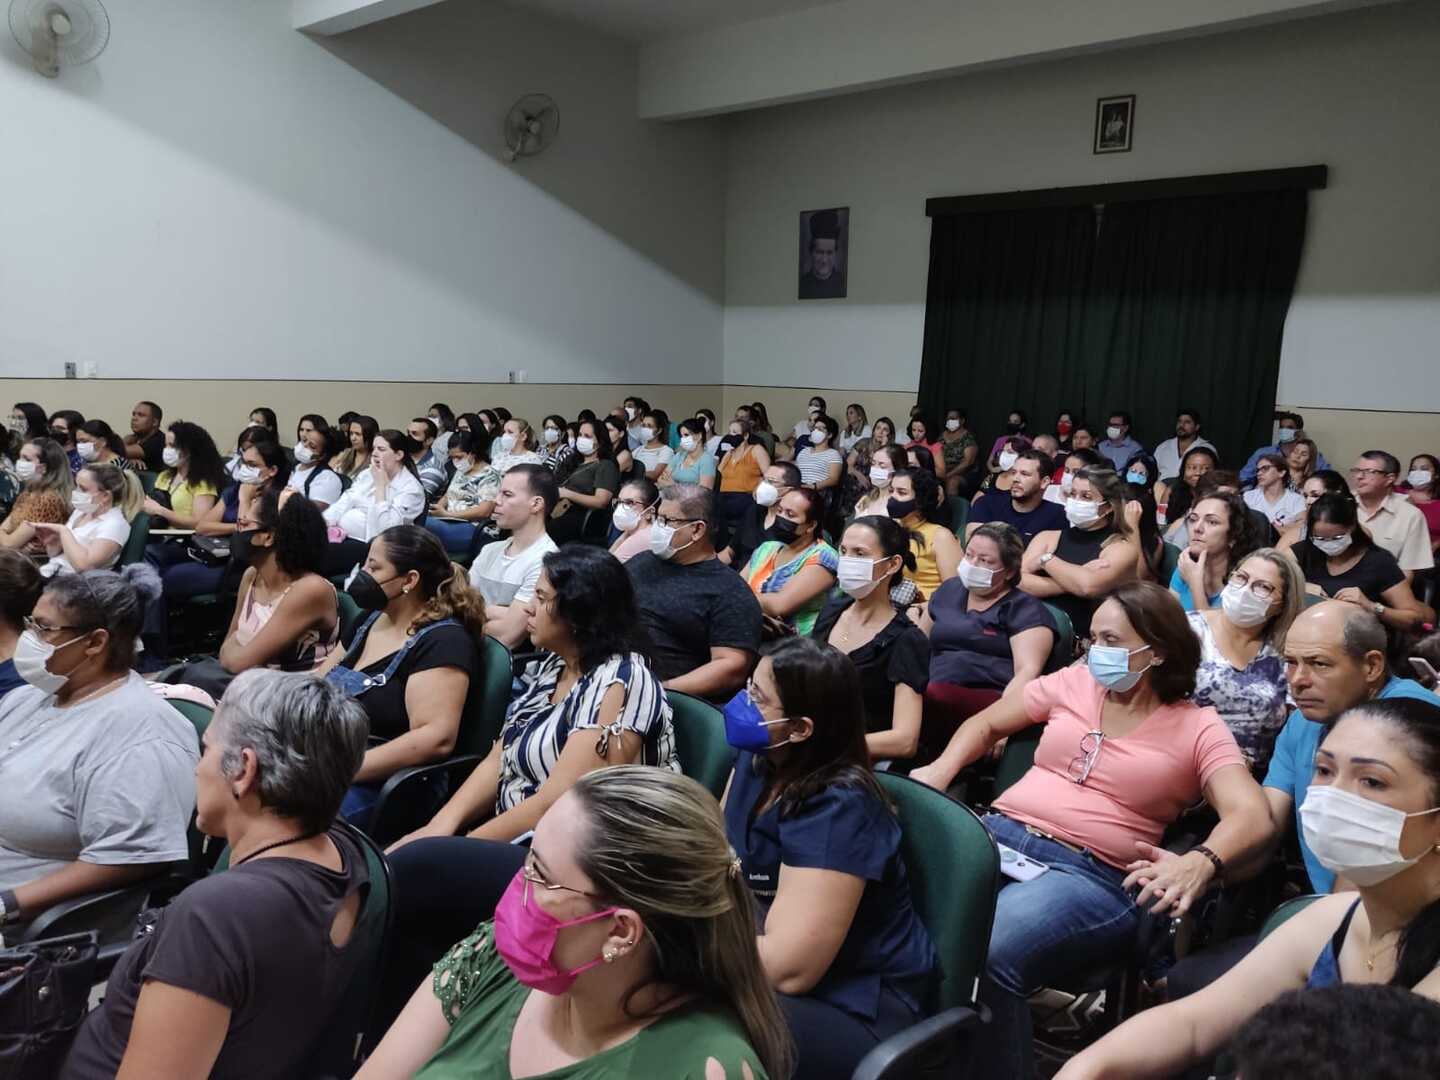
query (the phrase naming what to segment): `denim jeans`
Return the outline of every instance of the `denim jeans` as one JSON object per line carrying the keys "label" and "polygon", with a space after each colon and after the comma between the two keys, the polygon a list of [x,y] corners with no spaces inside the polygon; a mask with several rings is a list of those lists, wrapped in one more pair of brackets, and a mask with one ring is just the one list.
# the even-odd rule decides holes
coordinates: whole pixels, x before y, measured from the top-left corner
{"label": "denim jeans", "polygon": [[468,553],[474,541],[477,525],[473,523],[430,518],[425,522],[425,528],[440,539],[447,552]]}
{"label": "denim jeans", "polygon": [[1086,854],[1026,831],[1024,825],[999,813],[990,813],[982,820],[996,841],[1049,866],[1051,870],[1025,883],[1005,879],[998,897],[981,994],[995,1017],[986,1038],[978,1041],[976,1076],[991,1080],[1030,1080],[1035,1075],[1028,996],[1039,988],[1108,966],[1117,955],[1124,955],[1137,930],[1139,911],[1131,897],[1120,887],[1126,874]]}

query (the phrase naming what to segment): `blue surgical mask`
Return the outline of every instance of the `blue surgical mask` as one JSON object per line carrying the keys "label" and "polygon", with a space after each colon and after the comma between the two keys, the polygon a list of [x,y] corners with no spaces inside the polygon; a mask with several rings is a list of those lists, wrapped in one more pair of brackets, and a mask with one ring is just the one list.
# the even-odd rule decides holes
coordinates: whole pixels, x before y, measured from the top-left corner
{"label": "blue surgical mask", "polygon": [[1132,484],[1142,486],[1147,484],[1148,478],[1145,473],[1133,469],[1126,472],[1125,477],[1126,481]]}
{"label": "blue surgical mask", "polygon": [[1289,428],[1278,428],[1276,434],[1277,444],[1284,444],[1293,441],[1296,437],[1296,430]]}
{"label": "blue surgical mask", "polygon": [[751,700],[748,690],[742,689],[725,706],[723,712],[727,742],[736,749],[754,752],[765,752],[772,748],[767,728],[786,721],[766,721],[758,707]]}
{"label": "blue surgical mask", "polygon": [[1108,690],[1124,693],[1134,688],[1146,669],[1135,671],[1129,670],[1129,658],[1136,653],[1147,651],[1151,647],[1147,645],[1133,651],[1118,646],[1092,645],[1088,651],[1087,662],[1090,672],[1097,682]]}

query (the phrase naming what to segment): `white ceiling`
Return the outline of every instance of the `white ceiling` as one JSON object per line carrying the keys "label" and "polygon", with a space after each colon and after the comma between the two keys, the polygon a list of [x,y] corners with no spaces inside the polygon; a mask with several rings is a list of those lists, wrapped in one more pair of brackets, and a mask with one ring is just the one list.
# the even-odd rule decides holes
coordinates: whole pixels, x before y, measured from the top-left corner
{"label": "white ceiling", "polygon": [[824,6],[835,0],[504,0],[511,6],[538,11],[576,21],[609,35],[636,41],[653,40],[692,33],[760,18]]}

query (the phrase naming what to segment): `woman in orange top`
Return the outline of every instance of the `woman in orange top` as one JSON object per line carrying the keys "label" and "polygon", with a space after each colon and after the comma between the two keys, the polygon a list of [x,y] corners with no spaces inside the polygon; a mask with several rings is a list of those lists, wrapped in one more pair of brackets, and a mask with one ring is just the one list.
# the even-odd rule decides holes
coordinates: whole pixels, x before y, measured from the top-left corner
{"label": "woman in orange top", "polygon": [[738,527],[771,461],[770,456],[758,438],[754,436],[751,421],[740,418],[730,420],[728,433],[716,448],[721,455],[718,466],[720,477],[720,508],[725,538]]}

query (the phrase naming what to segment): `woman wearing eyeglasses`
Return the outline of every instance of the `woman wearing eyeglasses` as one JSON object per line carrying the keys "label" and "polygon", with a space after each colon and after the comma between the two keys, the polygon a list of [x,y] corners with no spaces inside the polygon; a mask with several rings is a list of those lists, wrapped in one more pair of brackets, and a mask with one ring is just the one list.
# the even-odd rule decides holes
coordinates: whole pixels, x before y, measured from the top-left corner
{"label": "woman wearing eyeglasses", "polygon": [[1229,577],[1216,608],[1186,613],[1202,652],[1193,700],[1198,705],[1214,707],[1230,729],[1257,780],[1263,778],[1277,737],[1289,714],[1287,685],[1281,652],[1288,629],[1303,605],[1304,579],[1293,557],[1273,548],[1261,548],[1244,559]]}
{"label": "woman wearing eyeglasses", "polygon": [[628,480],[622,485],[611,522],[617,534],[609,549],[610,553],[623,564],[636,555],[649,549],[651,530],[660,502],[659,490],[654,482],[645,478]]}
{"label": "woman wearing eyeglasses", "polygon": [[[1201,648],[1176,598],[1151,582],[1118,587],[1094,612],[1088,662],[1039,678],[964,722],[937,761],[912,773],[914,778],[945,791],[961,768],[983,757],[998,740],[1044,723],[1032,768],[996,800],[984,823],[998,842],[1051,869],[1027,881],[1008,884],[999,892],[982,996],[994,1011],[994,1030],[979,1049],[989,1058],[978,1076],[1021,1077],[1033,1075],[1028,993],[1066,975],[1106,966],[1131,945],[1143,904],[1153,912],[1183,914],[1234,863],[1243,862],[1269,842],[1274,830],[1266,800],[1230,730],[1214,709],[1193,704]],[[1178,858],[1158,849],[1164,829],[1203,797],[1220,818],[1204,843]]]}

